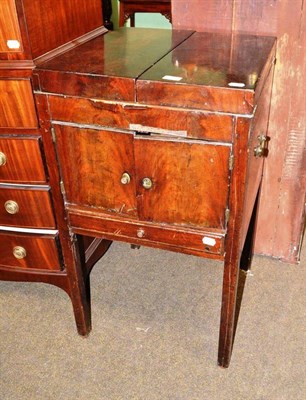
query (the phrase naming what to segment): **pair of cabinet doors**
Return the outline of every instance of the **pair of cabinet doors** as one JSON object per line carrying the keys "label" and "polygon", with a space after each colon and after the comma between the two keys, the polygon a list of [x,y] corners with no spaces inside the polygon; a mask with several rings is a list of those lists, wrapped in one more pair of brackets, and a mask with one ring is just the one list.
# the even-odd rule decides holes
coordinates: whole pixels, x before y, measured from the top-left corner
{"label": "pair of cabinet doors", "polygon": [[65,189],[66,203],[88,207],[94,212],[109,213],[143,221],[194,227],[225,229],[225,211],[227,207],[230,180],[229,161],[232,146],[228,144],[181,138],[173,138],[157,135],[123,131],[94,129],[63,125],[54,125],[57,149],[61,173]]}

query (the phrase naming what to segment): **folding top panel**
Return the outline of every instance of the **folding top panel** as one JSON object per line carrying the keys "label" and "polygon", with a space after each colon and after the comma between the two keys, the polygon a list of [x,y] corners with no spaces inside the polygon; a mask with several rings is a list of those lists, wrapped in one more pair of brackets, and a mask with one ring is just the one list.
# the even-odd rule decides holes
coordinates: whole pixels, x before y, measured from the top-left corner
{"label": "folding top panel", "polygon": [[264,82],[274,61],[275,47],[275,39],[271,37],[264,37],[247,35],[211,33],[200,33],[196,32],[143,74],[137,81],[137,100],[141,103],[168,106],[172,106],[247,114],[252,112]]}
{"label": "folding top panel", "polygon": [[152,29],[130,28],[104,34],[38,66],[40,85],[36,89],[53,93],[61,93],[67,95],[91,97],[122,101],[135,101],[135,82],[138,77],[193,33],[189,31],[175,31],[159,29]]}

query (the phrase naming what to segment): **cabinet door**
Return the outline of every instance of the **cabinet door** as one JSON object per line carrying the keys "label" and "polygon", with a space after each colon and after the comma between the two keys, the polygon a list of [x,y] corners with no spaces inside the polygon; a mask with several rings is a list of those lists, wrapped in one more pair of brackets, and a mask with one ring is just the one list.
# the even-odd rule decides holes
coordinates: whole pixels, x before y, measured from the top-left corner
{"label": "cabinet door", "polygon": [[66,197],[66,201],[71,204],[100,208],[108,212],[113,212],[133,216],[137,215],[136,205],[133,142],[133,134],[127,133],[71,127],[57,125],[55,129],[61,171],[64,183]]}
{"label": "cabinet door", "polygon": [[153,138],[145,139],[140,137],[135,140],[135,150],[137,185],[137,195],[139,215],[142,220],[188,226],[216,228],[225,229],[225,211],[227,207],[229,180],[229,158],[231,149],[230,145],[221,145],[205,142],[170,140],[161,140]]}
{"label": "cabinet door", "polygon": [[22,51],[22,44],[18,18],[16,9],[15,0],[1,0],[0,3],[0,52],[18,52]]}

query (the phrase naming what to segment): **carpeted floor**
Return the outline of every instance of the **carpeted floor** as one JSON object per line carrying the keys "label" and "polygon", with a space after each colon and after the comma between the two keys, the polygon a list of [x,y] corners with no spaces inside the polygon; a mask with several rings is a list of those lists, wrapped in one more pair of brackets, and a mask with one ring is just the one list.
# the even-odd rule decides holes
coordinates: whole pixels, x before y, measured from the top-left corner
{"label": "carpeted floor", "polygon": [[0,282],[0,341],[0,400],[215,400],[302,400],[306,399],[305,376],[305,285],[306,269],[305,244],[300,266],[287,265],[264,257],[254,257],[251,271],[246,278],[230,369],[222,369],[216,364],[222,275],[222,264],[194,257],[150,249],[131,250],[127,244],[113,244],[107,254],[95,267],[91,275],[93,330],[87,340],[77,335],[70,302],[66,294],[58,288],[43,284]]}

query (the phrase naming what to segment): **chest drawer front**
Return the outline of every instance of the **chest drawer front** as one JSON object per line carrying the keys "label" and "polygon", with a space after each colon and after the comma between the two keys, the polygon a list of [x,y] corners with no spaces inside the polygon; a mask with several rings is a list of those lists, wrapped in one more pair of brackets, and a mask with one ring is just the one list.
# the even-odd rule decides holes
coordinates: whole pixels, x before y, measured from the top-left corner
{"label": "chest drawer front", "polygon": [[55,126],[60,166],[65,188],[65,195],[68,203],[100,208],[107,211],[133,216],[137,214],[136,208],[135,191],[134,157],[133,152],[133,135],[131,134],[70,127],[69,126]]}
{"label": "chest drawer front", "polygon": [[1,0],[0,5],[0,53],[7,52],[11,52],[22,51],[22,40],[20,32],[15,0]]}
{"label": "chest drawer front", "polygon": [[5,226],[9,226],[29,228],[40,228],[51,229],[55,228],[55,224],[48,187],[36,189],[29,188],[23,189],[17,189],[10,186],[6,188],[0,185],[0,225]]}
{"label": "chest drawer front", "polygon": [[30,79],[18,80],[6,80],[0,79],[0,127],[5,128],[37,128],[38,124],[32,89]]}
{"label": "chest drawer front", "polygon": [[56,236],[45,236],[41,237],[30,235],[21,234],[15,235],[0,232],[0,249],[1,257],[0,262],[2,266],[20,269],[51,270],[57,271],[61,269],[60,264],[59,255]]}
{"label": "chest drawer front", "polygon": [[227,205],[229,182],[229,160],[231,147],[222,145],[203,143],[205,142],[146,139],[139,139],[135,140],[135,152],[137,181],[142,183],[137,188],[138,209],[140,218],[147,221],[180,225],[225,229],[225,213]]}
{"label": "chest drawer front", "polygon": [[161,133],[165,135],[172,135],[229,142],[232,140],[233,126],[233,118],[228,115],[216,114],[199,111],[186,110],[161,107],[153,107],[137,104],[124,104],[107,102],[82,98],[73,98],[58,96],[49,96],[49,103],[53,119],[66,122],[75,122],[83,124],[90,124],[110,127]]}
{"label": "chest drawer front", "polygon": [[14,137],[16,138],[5,138],[0,136],[0,182],[25,183],[42,183],[46,182],[46,178],[40,147],[40,139],[37,137],[33,138]]}

